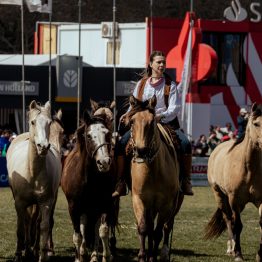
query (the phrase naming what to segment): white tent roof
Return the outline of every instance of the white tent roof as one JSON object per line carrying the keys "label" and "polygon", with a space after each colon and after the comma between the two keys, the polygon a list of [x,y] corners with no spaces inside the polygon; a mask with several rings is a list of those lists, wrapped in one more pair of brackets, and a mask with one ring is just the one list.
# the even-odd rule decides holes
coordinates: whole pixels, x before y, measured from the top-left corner
{"label": "white tent roof", "polygon": [[[24,56],[24,62],[25,66],[34,66],[45,65],[49,65],[49,55],[39,55],[27,54],[25,55]],[[11,54],[9,55],[0,55],[0,65],[21,65],[22,67],[22,55],[20,54]],[[53,66],[56,66],[56,59],[58,55],[52,55],[51,57],[51,61]],[[84,62],[83,62],[83,66],[91,66]]]}

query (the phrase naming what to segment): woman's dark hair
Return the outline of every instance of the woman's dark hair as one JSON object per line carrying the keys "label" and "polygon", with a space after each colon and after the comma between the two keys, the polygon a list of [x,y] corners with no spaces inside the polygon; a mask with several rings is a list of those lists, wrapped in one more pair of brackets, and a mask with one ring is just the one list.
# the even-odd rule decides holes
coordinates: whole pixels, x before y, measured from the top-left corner
{"label": "woman's dark hair", "polygon": [[164,53],[161,51],[156,51],[158,50],[154,51],[153,51],[150,56],[149,58],[149,62],[147,66],[147,67],[142,74],[143,77],[148,77],[152,75],[152,69],[150,65],[153,61],[156,56],[161,56],[166,57]]}

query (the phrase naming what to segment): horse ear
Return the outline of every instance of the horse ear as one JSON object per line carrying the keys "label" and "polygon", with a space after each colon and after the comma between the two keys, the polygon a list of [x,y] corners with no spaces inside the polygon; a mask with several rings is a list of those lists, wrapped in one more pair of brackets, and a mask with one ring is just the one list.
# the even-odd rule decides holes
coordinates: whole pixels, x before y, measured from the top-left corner
{"label": "horse ear", "polygon": [[94,113],[98,108],[99,107],[97,102],[93,101],[95,100],[90,99],[91,108]]}
{"label": "horse ear", "polygon": [[29,106],[30,111],[31,109],[35,109],[37,106],[37,104],[35,100],[31,101],[31,102]]}
{"label": "horse ear", "polygon": [[251,110],[253,112],[255,112],[257,108],[257,105],[255,101],[252,105]]}
{"label": "horse ear", "polygon": [[44,108],[45,106],[45,110],[46,109],[50,111],[51,110],[51,106],[49,101],[48,100],[45,104]]}
{"label": "horse ear", "polygon": [[137,100],[132,94],[129,99],[130,106],[133,107],[137,104]]}
{"label": "horse ear", "polygon": [[149,105],[151,108],[155,108],[155,107],[157,103],[157,99],[155,94],[153,97],[149,99]]}
{"label": "horse ear", "polygon": [[115,100],[114,102],[113,100],[112,103],[110,105],[110,109],[111,109],[115,108],[116,104]]}
{"label": "horse ear", "polygon": [[83,118],[84,122],[88,125],[91,121],[91,117],[88,111],[86,109],[83,114]]}
{"label": "horse ear", "polygon": [[60,108],[56,114],[56,116],[60,121],[62,118],[62,111]]}

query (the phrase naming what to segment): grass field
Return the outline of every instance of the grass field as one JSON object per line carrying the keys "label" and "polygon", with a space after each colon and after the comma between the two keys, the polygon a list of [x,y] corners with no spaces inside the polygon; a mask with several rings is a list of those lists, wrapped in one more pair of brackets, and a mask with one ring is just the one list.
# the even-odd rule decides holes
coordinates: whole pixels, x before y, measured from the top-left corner
{"label": "grass field", "polygon": [[[203,241],[203,231],[206,224],[216,208],[213,195],[209,187],[194,187],[195,196],[191,197],[186,196],[179,214],[176,218],[174,229],[172,244],[171,261],[185,262],[188,261],[201,261],[219,262],[232,261],[234,260],[225,254],[226,248],[226,233],[216,240],[210,241]],[[16,216],[14,206],[14,202],[9,188],[0,188],[0,261],[11,261],[15,252],[16,240]],[[56,255],[51,261],[65,262],[74,261],[74,252],[72,240],[72,227],[67,208],[67,203],[62,191],[60,189],[55,216],[55,225],[53,231]],[[121,199],[120,220],[121,225],[117,237],[117,242],[118,254],[117,261],[121,261],[125,262],[136,261],[136,257],[138,252],[138,241],[132,208],[131,199],[130,195]],[[260,235],[258,221],[258,211],[252,205],[248,205],[242,215],[242,220],[244,227],[241,237],[242,243],[242,249],[245,261],[254,261],[259,244]]]}

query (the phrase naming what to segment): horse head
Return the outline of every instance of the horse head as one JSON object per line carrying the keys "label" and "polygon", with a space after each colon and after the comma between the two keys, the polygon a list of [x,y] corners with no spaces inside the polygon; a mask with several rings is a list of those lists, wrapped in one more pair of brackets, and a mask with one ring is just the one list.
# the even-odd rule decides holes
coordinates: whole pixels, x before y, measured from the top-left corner
{"label": "horse head", "polygon": [[60,153],[63,141],[64,127],[62,121],[61,122],[62,116],[62,111],[60,108],[59,110],[52,118],[53,120],[51,124],[50,131],[49,140],[51,144],[55,146],[55,147],[59,152]]}
{"label": "horse head", "polygon": [[150,160],[154,151],[155,141],[154,137],[155,133],[155,129],[156,125],[155,116],[156,96],[154,96],[150,99],[143,102],[137,99],[132,95],[129,100],[131,108],[128,114],[127,118],[127,122],[131,127],[131,140],[135,157],[142,159]]}
{"label": "horse head", "polygon": [[262,149],[262,104],[257,105],[255,102],[252,106],[251,111],[251,113],[249,117],[249,121],[248,121],[246,133],[249,133],[249,135],[253,143],[261,149]]}
{"label": "horse head", "polygon": [[83,123],[77,131],[77,138],[78,142],[80,142],[82,150],[85,150],[89,158],[96,161],[95,162],[99,172],[108,172],[111,166],[112,158],[110,154],[111,146],[111,133],[105,124],[106,120],[106,115],[92,116],[85,110],[83,117]]}
{"label": "horse head", "polygon": [[28,118],[29,116],[29,127],[30,139],[36,146],[37,151],[38,155],[46,155],[50,146],[49,140],[50,126],[52,121],[51,116],[51,109],[49,101],[44,104],[46,105],[42,106],[38,105],[34,99],[30,104],[29,109]]}
{"label": "horse head", "polygon": [[114,109],[116,104],[115,101],[111,102],[110,104],[105,102],[104,103],[102,102],[98,103],[91,99],[90,98],[91,110],[92,108],[91,115],[97,116],[104,115],[105,115],[105,123],[107,127],[110,131],[113,131],[113,122],[114,118],[113,109]]}

